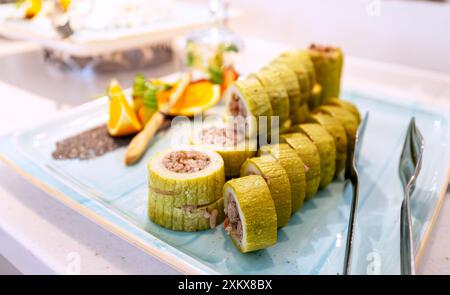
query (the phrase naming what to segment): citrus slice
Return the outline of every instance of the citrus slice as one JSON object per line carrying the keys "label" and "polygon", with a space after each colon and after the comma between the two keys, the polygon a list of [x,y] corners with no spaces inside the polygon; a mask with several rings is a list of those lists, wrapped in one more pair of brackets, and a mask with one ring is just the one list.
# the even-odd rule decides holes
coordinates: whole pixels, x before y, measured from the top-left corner
{"label": "citrus slice", "polygon": [[157,110],[152,108],[150,108],[144,105],[143,105],[138,109],[137,114],[137,115],[141,123],[145,126],[146,123],[150,120],[153,115]]}
{"label": "citrus slice", "polygon": [[25,13],[25,18],[27,19],[31,19],[33,18],[41,11],[42,7],[42,0],[30,0],[26,2],[27,7]]}
{"label": "citrus slice", "polygon": [[[172,108],[169,115],[174,116],[192,116],[203,112],[210,108],[219,102],[221,95],[221,86],[213,84],[209,81],[203,80],[201,81],[193,82],[186,88],[183,94],[177,102]],[[178,85],[176,84],[171,90],[159,92],[157,96],[158,102],[158,106],[161,107],[168,102],[170,96],[176,89]]]}
{"label": "citrus slice", "polygon": [[109,120],[107,124],[108,131],[111,136],[123,136],[133,134],[138,132],[143,128],[137,117],[133,109],[129,104],[120,86],[116,80],[112,80],[109,86],[108,93],[110,99],[109,108]]}
{"label": "citrus slice", "polygon": [[67,12],[71,3],[71,0],[59,0],[58,3],[64,12]]}
{"label": "citrus slice", "polygon": [[233,66],[228,66],[230,67],[225,68],[223,72],[223,81],[221,85],[221,89],[222,93],[226,93],[225,92],[231,84],[231,83],[235,81],[239,78],[239,74],[236,71]]}

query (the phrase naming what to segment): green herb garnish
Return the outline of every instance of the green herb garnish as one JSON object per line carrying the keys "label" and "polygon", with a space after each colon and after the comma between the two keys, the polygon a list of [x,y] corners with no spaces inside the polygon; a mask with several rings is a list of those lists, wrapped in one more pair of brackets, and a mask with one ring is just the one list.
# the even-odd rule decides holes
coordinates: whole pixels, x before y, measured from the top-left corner
{"label": "green herb garnish", "polygon": [[144,93],[143,98],[143,105],[151,109],[156,110],[158,107],[157,97],[157,93],[159,89],[153,85],[150,84],[149,86]]}
{"label": "green herb garnish", "polygon": [[237,46],[235,44],[231,43],[222,43],[219,47],[219,51],[224,52],[239,52],[239,50]]}
{"label": "green herb garnish", "polygon": [[132,88],[132,96],[135,97],[143,97],[145,92],[147,88],[147,82],[144,75],[140,74],[137,74],[135,77],[134,82]]}
{"label": "green herb garnish", "polygon": [[186,46],[186,55],[187,53],[186,59],[186,63],[188,67],[193,67],[195,62],[195,56],[196,56],[195,52],[195,48],[194,43],[190,40],[188,40]]}
{"label": "green herb garnish", "polygon": [[223,72],[222,68],[216,65],[211,64],[208,69],[208,72],[210,77],[210,81],[214,84],[222,84],[223,80]]}

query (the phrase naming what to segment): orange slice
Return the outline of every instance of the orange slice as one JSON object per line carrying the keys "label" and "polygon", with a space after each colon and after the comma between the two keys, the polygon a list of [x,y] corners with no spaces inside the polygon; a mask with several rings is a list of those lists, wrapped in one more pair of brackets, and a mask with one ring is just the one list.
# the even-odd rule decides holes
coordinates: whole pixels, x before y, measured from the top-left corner
{"label": "orange slice", "polygon": [[59,0],[58,2],[60,6],[64,12],[67,12],[71,3],[71,0]]}
{"label": "orange slice", "polygon": [[123,136],[133,134],[138,132],[143,128],[133,109],[128,102],[125,95],[117,81],[113,80],[109,85],[108,94],[110,99],[109,106],[109,120],[107,124],[108,131],[111,136]]}
{"label": "orange slice", "polygon": [[42,0],[28,0],[26,3],[27,7],[25,13],[25,18],[30,19],[34,18],[41,10],[42,8]]}
{"label": "orange slice", "polygon": [[226,93],[225,92],[231,84],[239,78],[239,75],[235,70],[233,66],[229,66],[223,70],[223,81],[221,87],[221,88],[222,93]]}
{"label": "orange slice", "polygon": [[137,115],[141,123],[145,126],[146,123],[150,120],[153,115],[157,110],[155,109],[150,108],[146,106],[142,105],[138,110]]}
{"label": "orange slice", "polygon": [[[209,81],[203,80],[201,81],[193,82],[186,88],[183,94],[173,107],[169,115],[176,116],[193,116],[203,112],[210,108],[219,102],[221,94],[221,86],[213,84]],[[171,90],[159,92],[157,96],[159,107],[167,103],[171,94],[176,90],[177,84]]]}

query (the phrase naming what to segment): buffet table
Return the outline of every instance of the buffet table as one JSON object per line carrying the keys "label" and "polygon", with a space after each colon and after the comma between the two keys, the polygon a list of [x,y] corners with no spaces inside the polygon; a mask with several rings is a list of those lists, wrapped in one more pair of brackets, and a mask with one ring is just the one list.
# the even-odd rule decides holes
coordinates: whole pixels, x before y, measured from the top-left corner
{"label": "buffet table", "polygon": [[[68,208],[34,186],[0,162],[0,253],[20,272],[26,274],[177,274],[175,270],[103,229],[96,224]],[[86,77],[78,77],[73,74],[59,75],[47,69],[43,69],[44,65],[39,50],[30,44],[0,40],[0,94],[1,98],[0,135],[47,120],[64,110],[80,104],[101,94],[110,76],[92,78]],[[418,268],[418,272],[424,274],[450,274],[450,193],[447,191],[440,215],[430,237],[427,249]],[[440,85],[421,85],[413,89],[408,89],[411,99],[426,99],[425,92],[433,91],[434,101],[427,102],[449,107],[450,103],[450,84]],[[246,42],[247,53],[260,48],[270,48],[271,43],[249,38]],[[351,62],[357,66],[350,70],[344,83],[348,85],[359,83],[357,69],[358,59]],[[160,68],[151,70],[152,77],[167,74],[174,70],[173,65],[167,65]],[[120,74],[121,81],[131,81],[134,72]],[[32,59],[34,63],[25,63]],[[394,84],[393,80],[385,83]],[[80,89],[75,94],[74,89]],[[0,275],[2,270],[0,261]]]}

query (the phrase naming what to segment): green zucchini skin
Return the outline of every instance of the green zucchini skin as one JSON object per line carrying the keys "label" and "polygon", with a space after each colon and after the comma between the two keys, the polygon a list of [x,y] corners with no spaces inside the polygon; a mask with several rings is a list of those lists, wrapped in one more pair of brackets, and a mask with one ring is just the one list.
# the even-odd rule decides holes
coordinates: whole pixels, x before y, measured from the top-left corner
{"label": "green zucchini skin", "polygon": [[293,122],[295,115],[295,113],[300,104],[301,100],[301,96],[300,87],[297,77],[293,71],[288,67],[284,65],[280,64],[269,64],[262,69],[263,71],[266,70],[274,72],[278,75],[284,85],[289,98],[289,102],[290,118]]}
{"label": "green zucchini skin", "polygon": [[298,81],[300,87],[301,97],[300,105],[307,102],[309,99],[312,87],[310,80],[311,79],[309,75],[306,67],[301,58],[299,58],[298,53],[290,51],[283,53],[270,63],[270,65],[280,65],[285,66],[292,70],[296,74]]}
{"label": "green zucchini skin", "polygon": [[336,119],[328,115],[321,113],[314,113],[309,117],[308,122],[311,122],[319,124],[327,130],[330,135],[334,138],[336,149],[336,170],[335,175],[336,177],[345,169],[347,157],[347,136],[344,128],[342,124]]}
{"label": "green zucchini skin", "polygon": [[280,139],[282,143],[286,143],[294,149],[302,160],[305,166],[306,176],[306,188],[305,199],[311,199],[317,192],[320,184],[321,178],[321,170],[320,155],[318,150],[316,146],[308,137],[308,136],[302,133],[291,133],[281,135]]}
{"label": "green zucchini skin", "polygon": [[289,101],[289,97],[282,81],[277,73],[270,71],[266,70],[262,70],[250,76],[251,77],[255,77],[261,84],[265,89],[269,97],[273,116],[278,116],[280,125],[282,125],[285,121],[289,119],[290,109]]}
{"label": "green zucchini skin", "polygon": [[296,124],[300,124],[306,122],[307,118],[308,118],[310,113],[310,109],[308,103],[303,103],[305,104],[300,105],[297,109],[294,116],[294,122],[293,120],[294,125]]}
{"label": "green zucchini skin", "polygon": [[317,76],[315,70],[314,64],[312,60],[308,50],[297,50],[297,53],[302,61],[304,65],[307,70],[310,82],[311,91],[317,82]]}
{"label": "green zucchini skin", "polygon": [[356,138],[356,134],[359,124],[357,120],[353,114],[349,111],[344,108],[338,106],[330,105],[323,105],[315,110],[315,113],[322,113],[330,116],[334,118],[340,122],[344,128],[346,133],[347,139],[347,153],[346,170],[350,171],[352,164],[355,142]]}
{"label": "green zucchini skin", "polygon": [[310,111],[311,110],[313,110],[318,107],[322,104],[322,87],[320,84],[316,83],[313,88],[310,99],[308,103]]}
{"label": "green zucchini skin", "polygon": [[274,202],[277,214],[277,221],[278,227],[285,226],[289,221],[292,212],[291,189],[288,175],[284,168],[271,156],[262,156],[248,159],[241,168],[241,177],[254,174],[259,174],[266,180]]}
{"label": "green zucchini skin", "polygon": [[361,116],[359,111],[357,107],[353,104],[347,101],[337,98],[329,98],[323,103],[326,105],[332,105],[340,107],[345,109],[351,113],[352,113],[356,120],[357,120],[358,124],[361,122]]}
{"label": "green zucchini skin", "polygon": [[194,232],[206,230],[213,228],[222,223],[225,217],[223,205],[224,203],[222,197],[211,204],[202,206],[190,206],[174,207],[174,197],[156,193],[149,194],[148,215],[151,221],[165,228],[175,231],[190,232]]}
{"label": "green zucchini skin", "polygon": [[297,125],[294,127],[295,131],[301,132],[308,136],[308,137],[316,146],[318,150],[320,156],[321,170],[320,168],[321,174],[320,188],[324,188],[330,183],[331,183],[334,177],[336,169],[336,147],[334,142],[334,138],[327,132],[325,128],[318,124],[314,123],[305,123],[303,124]]}

